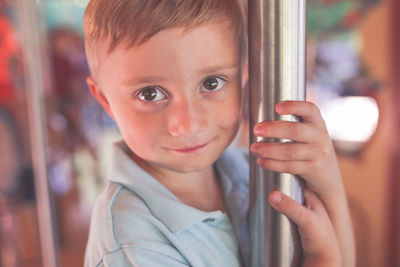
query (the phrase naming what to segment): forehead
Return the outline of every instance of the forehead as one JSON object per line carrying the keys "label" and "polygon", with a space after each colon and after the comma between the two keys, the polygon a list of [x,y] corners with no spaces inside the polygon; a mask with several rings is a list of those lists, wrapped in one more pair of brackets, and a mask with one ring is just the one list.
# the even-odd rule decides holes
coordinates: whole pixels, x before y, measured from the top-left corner
{"label": "forehead", "polygon": [[130,48],[125,48],[122,44],[111,53],[107,53],[107,43],[101,44],[100,51],[99,78],[115,74],[115,79],[129,79],[132,75],[139,76],[144,76],[148,74],[161,75],[172,75],[178,72],[204,71],[213,68],[238,65],[240,56],[239,53],[239,46],[233,31],[228,23],[209,23],[192,29],[180,28],[176,28],[162,31],[155,35],[143,44],[134,46]]}

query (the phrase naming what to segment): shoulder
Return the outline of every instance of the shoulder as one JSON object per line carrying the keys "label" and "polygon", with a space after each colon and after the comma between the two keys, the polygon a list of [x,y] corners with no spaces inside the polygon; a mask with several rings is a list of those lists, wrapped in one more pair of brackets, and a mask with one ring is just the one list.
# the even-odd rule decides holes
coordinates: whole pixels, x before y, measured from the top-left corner
{"label": "shoulder", "polygon": [[167,230],[163,224],[156,218],[152,214],[143,200],[124,186],[116,183],[110,182],[97,200],[93,210],[88,242],[86,250],[85,263],[86,266],[95,266],[103,259],[105,255],[118,254],[117,252],[127,248],[142,247],[147,247],[151,248],[155,244],[168,244]]}
{"label": "shoulder", "polygon": [[249,172],[249,154],[248,149],[234,146],[229,146],[224,152],[216,162],[216,166],[222,176],[227,179],[234,183],[239,183],[248,186]]}
{"label": "shoulder", "polygon": [[223,155],[231,160],[236,161],[241,161],[245,160],[248,161],[249,159],[249,153],[248,149],[243,147],[239,147],[231,145],[231,146],[228,147],[223,154]]}

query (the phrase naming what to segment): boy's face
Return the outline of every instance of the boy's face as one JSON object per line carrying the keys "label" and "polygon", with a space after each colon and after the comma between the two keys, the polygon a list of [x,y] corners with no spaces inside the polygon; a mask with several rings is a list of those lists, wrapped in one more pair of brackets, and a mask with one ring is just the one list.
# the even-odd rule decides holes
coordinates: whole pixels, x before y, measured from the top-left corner
{"label": "boy's face", "polygon": [[[102,53],[95,81],[89,77],[88,84],[93,94],[111,116],[116,120],[125,141],[132,151],[156,170],[184,173],[201,171],[210,167],[235,137],[239,124],[241,101],[242,74],[239,48],[233,32],[227,23],[210,23],[186,32],[182,28],[178,28],[162,31],[141,45],[128,49],[118,48],[109,55]],[[107,44],[102,44],[105,51]]]}

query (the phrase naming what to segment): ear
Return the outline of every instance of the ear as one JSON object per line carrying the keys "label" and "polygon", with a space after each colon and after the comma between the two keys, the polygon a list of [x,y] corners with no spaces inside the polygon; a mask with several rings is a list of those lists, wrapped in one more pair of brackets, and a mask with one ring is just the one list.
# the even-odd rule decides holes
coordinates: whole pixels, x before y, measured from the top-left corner
{"label": "ear", "polygon": [[114,115],[113,114],[109,103],[106,96],[94,80],[93,77],[89,76],[86,80],[87,84],[92,95],[98,102],[108,114],[110,117],[114,119]]}

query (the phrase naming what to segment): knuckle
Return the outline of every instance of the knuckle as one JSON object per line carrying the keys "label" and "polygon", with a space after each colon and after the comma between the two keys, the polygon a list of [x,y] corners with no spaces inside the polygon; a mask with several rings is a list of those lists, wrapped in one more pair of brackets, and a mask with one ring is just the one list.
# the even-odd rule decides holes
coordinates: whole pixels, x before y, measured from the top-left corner
{"label": "knuckle", "polygon": [[297,151],[295,150],[293,146],[287,145],[286,150],[285,148],[285,153],[286,159],[292,160],[290,159],[295,159],[297,155]]}
{"label": "knuckle", "polygon": [[313,218],[310,217],[311,213],[307,209],[302,207],[300,204],[293,200],[285,196],[285,200],[283,204],[282,202],[282,211],[288,215],[294,222],[300,226],[307,226],[307,228],[310,223],[312,223]]}
{"label": "knuckle", "polygon": [[310,101],[310,106],[312,110],[313,113],[317,114],[321,114],[320,109],[317,105],[311,102]]}
{"label": "knuckle", "polygon": [[319,159],[317,160],[315,160],[310,163],[310,168],[313,173],[317,173],[318,172],[322,169],[322,165],[323,165],[321,160]]}
{"label": "knuckle", "polygon": [[324,144],[321,148],[321,153],[324,158],[330,157],[329,156],[331,153],[331,146],[327,144]]}
{"label": "knuckle", "polygon": [[317,147],[317,149],[316,153],[318,161],[326,160],[330,158],[330,157],[333,152],[331,145],[328,141],[324,142],[320,142],[322,143]]}
{"label": "knuckle", "polygon": [[296,206],[293,200],[287,197],[284,197],[282,203],[282,207],[283,205],[284,209],[290,213],[292,213],[296,210]]}
{"label": "knuckle", "polygon": [[309,225],[310,223],[310,216],[306,210],[302,209],[298,212],[298,220],[300,224],[305,225]]}
{"label": "knuckle", "polygon": [[296,204],[296,202],[291,199],[289,199],[288,204],[288,209],[294,213],[299,213],[298,208]]}
{"label": "knuckle", "polygon": [[327,129],[326,122],[324,118],[322,117],[321,113],[319,113],[320,115],[321,127],[324,131],[326,134],[328,130]]}
{"label": "knuckle", "polygon": [[261,161],[261,164],[260,164],[263,169],[273,170],[273,167],[270,161],[265,159]]}
{"label": "knuckle", "polygon": [[291,163],[288,161],[284,161],[282,164],[282,172],[285,173],[291,173]]}
{"label": "knuckle", "polygon": [[298,137],[301,134],[302,130],[302,125],[298,123],[293,123],[292,127],[291,128],[291,137],[294,138]]}

